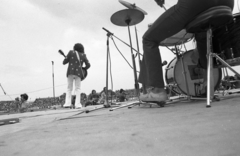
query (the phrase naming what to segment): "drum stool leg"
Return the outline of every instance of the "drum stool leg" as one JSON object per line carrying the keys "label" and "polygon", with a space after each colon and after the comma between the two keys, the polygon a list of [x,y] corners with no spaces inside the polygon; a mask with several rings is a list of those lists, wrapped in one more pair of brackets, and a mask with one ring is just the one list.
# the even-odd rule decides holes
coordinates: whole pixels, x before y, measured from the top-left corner
{"label": "drum stool leg", "polygon": [[214,94],[214,87],[213,70],[213,65],[212,48],[212,30],[210,27],[207,31],[207,58],[208,62],[207,67],[207,103],[206,107],[209,108],[212,106],[210,104],[213,98]]}

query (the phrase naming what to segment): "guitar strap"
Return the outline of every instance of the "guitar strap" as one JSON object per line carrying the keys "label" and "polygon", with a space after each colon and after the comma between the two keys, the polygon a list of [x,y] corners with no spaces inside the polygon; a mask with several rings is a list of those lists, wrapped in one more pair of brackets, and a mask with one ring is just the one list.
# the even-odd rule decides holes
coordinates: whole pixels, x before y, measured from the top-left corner
{"label": "guitar strap", "polygon": [[82,78],[80,79],[83,79],[85,75],[84,74],[82,68],[80,57],[78,53],[79,52],[74,51],[76,54],[80,64],[80,69],[82,74]]}

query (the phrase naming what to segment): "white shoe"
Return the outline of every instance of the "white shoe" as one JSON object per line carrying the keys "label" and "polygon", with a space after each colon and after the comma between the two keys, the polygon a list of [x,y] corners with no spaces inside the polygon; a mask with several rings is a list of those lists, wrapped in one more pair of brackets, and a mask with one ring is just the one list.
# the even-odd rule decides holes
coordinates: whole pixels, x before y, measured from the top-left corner
{"label": "white shoe", "polygon": [[75,105],[75,109],[81,109],[82,108],[82,104],[77,104],[79,105]]}
{"label": "white shoe", "polygon": [[72,106],[69,104],[64,104],[63,107],[66,108],[70,108]]}

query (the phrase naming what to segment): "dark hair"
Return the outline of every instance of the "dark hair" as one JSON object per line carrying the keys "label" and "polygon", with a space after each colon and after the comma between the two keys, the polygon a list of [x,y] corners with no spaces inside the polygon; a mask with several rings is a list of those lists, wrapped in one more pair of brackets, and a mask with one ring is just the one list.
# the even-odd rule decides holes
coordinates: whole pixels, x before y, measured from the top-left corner
{"label": "dark hair", "polygon": [[20,95],[24,100],[28,100],[28,95],[25,93]]}
{"label": "dark hair", "polygon": [[122,89],[120,89],[120,93],[124,92],[124,90]]}
{"label": "dark hair", "polygon": [[91,93],[93,94],[94,91],[96,92],[96,90],[94,90],[93,89]]}
{"label": "dark hair", "polygon": [[84,46],[80,43],[76,43],[73,48],[75,48],[73,49],[81,53],[84,53]]}

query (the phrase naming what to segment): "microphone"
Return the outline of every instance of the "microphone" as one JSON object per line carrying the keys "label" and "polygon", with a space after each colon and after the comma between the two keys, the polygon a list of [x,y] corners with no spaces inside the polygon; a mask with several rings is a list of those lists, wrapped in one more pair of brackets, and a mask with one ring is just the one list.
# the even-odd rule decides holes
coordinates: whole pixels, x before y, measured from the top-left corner
{"label": "microphone", "polygon": [[112,33],[108,30],[103,27],[102,29],[104,30],[111,35],[113,35],[113,33]]}

